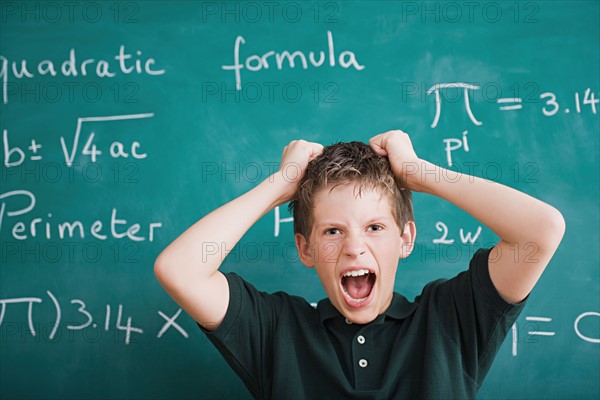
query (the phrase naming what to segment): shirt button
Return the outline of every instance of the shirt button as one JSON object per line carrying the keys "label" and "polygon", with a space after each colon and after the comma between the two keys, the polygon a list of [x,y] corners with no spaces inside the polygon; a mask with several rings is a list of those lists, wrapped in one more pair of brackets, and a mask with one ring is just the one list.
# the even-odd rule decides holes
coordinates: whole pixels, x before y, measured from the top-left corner
{"label": "shirt button", "polygon": [[368,363],[367,360],[363,359],[362,358],[359,362],[359,366],[363,368],[367,367]]}
{"label": "shirt button", "polygon": [[348,319],[346,317],[345,322],[345,323],[349,325],[353,323]]}
{"label": "shirt button", "polygon": [[365,343],[365,339],[364,336],[361,335],[357,337],[357,340],[359,344],[363,344]]}

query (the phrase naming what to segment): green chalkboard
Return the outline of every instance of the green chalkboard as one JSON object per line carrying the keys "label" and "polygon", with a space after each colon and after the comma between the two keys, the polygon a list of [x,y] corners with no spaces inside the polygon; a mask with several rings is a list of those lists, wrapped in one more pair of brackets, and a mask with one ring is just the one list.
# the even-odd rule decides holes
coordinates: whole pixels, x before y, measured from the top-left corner
{"label": "green chalkboard", "polygon": [[[289,2],[109,1],[81,2],[3,1],[0,5],[0,49],[2,157],[0,200],[0,397],[31,399],[134,399],[249,398],[249,393],[193,322],[166,294],[154,277],[153,264],[159,252],[190,225],[220,205],[249,190],[277,167],[283,147],[292,139],[302,138],[323,143],[367,139],[392,128],[409,132],[418,155],[434,163],[512,186],[557,207],[567,219],[567,234],[501,350],[479,394],[479,398],[598,398],[600,394],[599,187],[600,9],[598,1],[384,2]],[[399,264],[395,290],[413,299],[429,281],[464,271],[475,249],[492,246],[498,237],[460,209],[433,196],[414,194],[418,233],[415,253]],[[235,271],[264,291],[284,290],[315,302],[326,296],[313,270],[302,267],[295,251],[289,213],[284,206],[267,214],[248,232],[222,265],[223,271]]]}

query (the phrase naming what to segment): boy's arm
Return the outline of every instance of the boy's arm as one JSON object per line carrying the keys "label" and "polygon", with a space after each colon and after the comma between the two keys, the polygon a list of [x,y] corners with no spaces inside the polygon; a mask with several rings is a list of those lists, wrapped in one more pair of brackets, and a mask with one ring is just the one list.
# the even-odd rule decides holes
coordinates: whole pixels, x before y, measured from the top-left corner
{"label": "boy's arm", "polygon": [[294,141],[284,148],[280,170],[248,192],[207,215],[184,232],[161,253],[155,262],[154,271],[160,283],[174,300],[193,318],[208,330],[215,330],[225,317],[229,302],[229,288],[226,278],[218,270],[225,256],[256,221],[274,207],[290,200],[295,194],[298,182],[303,174],[308,163],[323,150],[320,144],[303,141]]}
{"label": "boy's arm", "polygon": [[536,283],[555,252],[565,232],[565,221],[560,212],[551,206],[526,194],[498,183],[441,168],[417,157],[407,134],[401,131],[392,131],[372,137],[370,143],[375,152],[383,156],[388,156],[394,172],[410,190],[432,194],[447,200],[461,208],[484,224],[501,238],[489,254],[489,269],[492,282],[501,296],[510,303],[518,303],[525,299]]}

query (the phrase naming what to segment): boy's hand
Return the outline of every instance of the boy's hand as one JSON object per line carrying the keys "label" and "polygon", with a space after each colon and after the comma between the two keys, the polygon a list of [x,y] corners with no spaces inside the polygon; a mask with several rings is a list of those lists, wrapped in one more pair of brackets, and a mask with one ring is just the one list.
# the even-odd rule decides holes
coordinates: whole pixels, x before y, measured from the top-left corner
{"label": "boy's hand", "polygon": [[308,142],[304,140],[292,140],[284,149],[282,155],[282,159],[278,173],[280,173],[288,184],[284,195],[283,202],[291,200],[297,191],[298,185],[306,170],[308,163],[322,153],[323,147],[320,143]]}
{"label": "boy's hand", "polygon": [[408,189],[415,190],[417,186],[419,173],[418,173],[422,160],[416,155],[409,137],[405,132],[399,130],[395,130],[380,134],[375,136],[369,140],[369,144],[376,154],[383,156],[387,156],[389,160],[394,173]]}

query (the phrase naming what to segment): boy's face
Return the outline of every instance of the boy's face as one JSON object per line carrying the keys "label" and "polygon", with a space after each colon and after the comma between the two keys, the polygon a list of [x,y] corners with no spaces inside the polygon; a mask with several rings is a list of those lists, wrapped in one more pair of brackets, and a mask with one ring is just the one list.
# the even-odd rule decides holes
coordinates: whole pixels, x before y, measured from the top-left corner
{"label": "boy's face", "polygon": [[314,267],[331,302],[346,318],[354,323],[363,324],[371,322],[388,308],[392,300],[395,276],[399,258],[404,258],[410,254],[416,231],[414,222],[407,223],[404,231],[400,231],[393,214],[389,198],[376,190],[363,190],[360,196],[356,196],[354,183],[336,186],[333,190],[326,188],[316,193],[314,200],[313,222],[308,244],[302,235],[296,233],[296,242],[302,262],[307,266]]}

